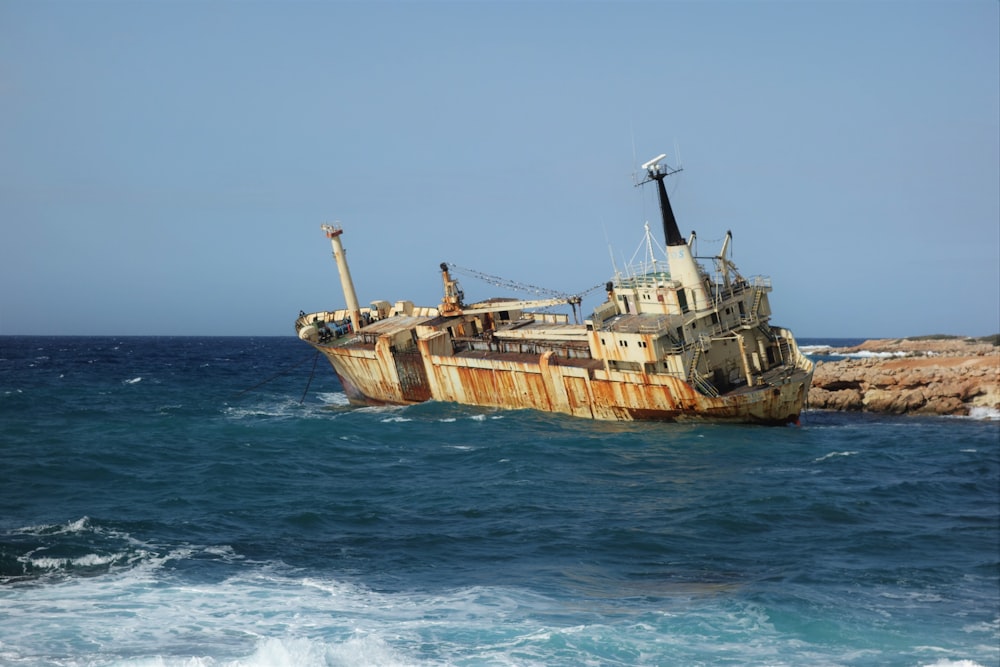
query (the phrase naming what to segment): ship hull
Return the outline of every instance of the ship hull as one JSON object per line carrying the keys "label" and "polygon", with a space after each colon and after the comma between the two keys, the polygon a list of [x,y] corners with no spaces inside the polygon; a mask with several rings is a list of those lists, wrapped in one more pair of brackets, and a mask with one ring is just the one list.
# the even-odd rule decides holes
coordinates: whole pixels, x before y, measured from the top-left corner
{"label": "ship hull", "polygon": [[[584,297],[550,292],[475,271],[471,273],[501,287],[530,292],[549,292],[548,298],[522,299],[500,296],[468,304],[453,272],[460,267],[441,262],[442,299],[436,307],[416,307],[411,301],[372,301],[370,308],[360,309],[341,241],[342,227],[321,225],[332,246],[347,307],[341,311],[300,314],[295,326],[299,336],[325,354],[339,376],[349,401],[360,405],[413,404],[431,400],[502,409],[529,409],[600,420],[702,421],[779,424],[797,421],[807,396],[814,365],[800,353],[790,331],[769,324],[771,282],[767,276],[742,276],[728,255],[731,233],[727,232],[720,253],[712,258],[713,272],[706,269],[679,231],[663,180],[679,170],[668,167],[663,154],[643,164],[647,182],[656,182],[666,245],[666,264],[657,259],[648,223],[645,227],[643,260],[616,273],[605,285],[606,298],[582,324],[577,314]],[[573,323],[567,314],[546,309],[571,306]]]}
{"label": "ship hull", "polygon": [[352,405],[407,405],[431,400],[502,409],[531,409],[599,420],[705,421],[780,425],[796,422],[804,405],[812,375],[812,363],[793,348],[795,362],[760,386],[739,388],[721,396],[703,395],[688,383],[670,375],[607,370],[600,361],[566,359],[547,352],[540,355],[488,353],[458,355],[433,353],[434,340],[419,340],[416,351],[399,353],[386,344],[363,347],[315,345],[332,364]]}

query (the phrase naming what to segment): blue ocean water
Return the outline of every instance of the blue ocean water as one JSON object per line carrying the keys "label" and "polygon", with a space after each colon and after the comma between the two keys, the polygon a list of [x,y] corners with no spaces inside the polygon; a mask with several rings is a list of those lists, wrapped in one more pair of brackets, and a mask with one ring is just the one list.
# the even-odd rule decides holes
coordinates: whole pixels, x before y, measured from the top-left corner
{"label": "blue ocean water", "polygon": [[330,367],[309,348],[294,338],[132,338],[0,337],[0,665],[236,666],[243,665],[998,665],[1000,656],[1000,422],[945,418],[894,418],[807,411],[799,427],[777,428],[594,422],[538,413],[487,410],[433,403],[404,408],[350,409]]}

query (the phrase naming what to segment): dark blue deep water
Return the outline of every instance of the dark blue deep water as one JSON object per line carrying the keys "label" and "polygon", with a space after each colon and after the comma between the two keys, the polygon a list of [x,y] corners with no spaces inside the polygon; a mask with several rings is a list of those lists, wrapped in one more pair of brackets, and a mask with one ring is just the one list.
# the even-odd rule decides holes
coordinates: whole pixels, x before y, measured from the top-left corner
{"label": "dark blue deep water", "polygon": [[0,338],[0,665],[243,665],[998,665],[1000,652],[1000,422],[806,412],[799,427],[777,428],[592,422],[539,413],[485,410],[445,404],[379,409],[350,409],[329,366],[321,359],[307,393],[315,353],[295,338]]}

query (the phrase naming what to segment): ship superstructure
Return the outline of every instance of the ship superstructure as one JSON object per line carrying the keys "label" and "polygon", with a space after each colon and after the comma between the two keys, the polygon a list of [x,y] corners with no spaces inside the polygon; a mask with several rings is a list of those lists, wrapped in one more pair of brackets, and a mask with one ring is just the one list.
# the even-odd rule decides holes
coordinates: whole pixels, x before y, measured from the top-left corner
{"label": "ship superstructure", "polygon": [[[441,264],[443,299],[436,307],[418,307],[407,301],[376,301],[363,310],[359,306],[341,242],[342,227],[324,224],[339,271],[347,308],[300,315],[295,325],[299,336],[329,358],[352,404],[407,404],[433,400],[507,409],[534,409],[603,420],[701,420],[775,424],[796,422],[806,400],[813,364],[799,351],[791,331],[770,324],[769,278],[743,278],[729,258],[731,235],[728,231],[718,256],[696,259],[691,244],[680,233],[663,180],[673,171],[662,155],[644,164],[645,182],[657,187],[666,248],[666,266],[656,261],[648,223],[644,233],[651,260],[637,270],[618,273],[605,286],[606,298],[582,324],[574,319],[582,298],[575,296],[525,301],[502,298],[468,304],[449,264]],[[570,306],[574,316],[540,311],[555,305]],[[710,259],[714,269],[710,274],[697,259]]]}

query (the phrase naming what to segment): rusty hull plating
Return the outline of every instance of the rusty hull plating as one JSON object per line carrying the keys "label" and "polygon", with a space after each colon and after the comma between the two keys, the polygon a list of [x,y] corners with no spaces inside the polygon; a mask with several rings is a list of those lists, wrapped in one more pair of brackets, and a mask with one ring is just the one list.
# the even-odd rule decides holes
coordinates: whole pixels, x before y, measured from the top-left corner
{"label": "rusty hull plating", "polygon": [[[335,370],[351,403],[360,405],[409,404],[432,400],[505,409],[532,409],[600,420],[706,421],[773,424],[796,422],[805,402],[814,366],[799,350],[791,331],[770,324],[769,279],[742,277],[727,256],[729,232],[720,254],[712,258],[715,271],[710,275],[691,253],[691,244],[679,236],[662,179],[671,173],[659,157],[645,164],[649,181],[657,181],[667,240],[667,267],[654,257],[654,242],[646,224],[647,261],[615,276],[607,285],[607,298],[583,324],[569,323],[569,315],[531,310],[560,304],[575,307],[582,301],[577,295],[526,301],[498,299],[467,305],[448,264],[441,264],[444,296],[437,307],[417,307],[407,301],[374,301],[368,309],[357,309],[352,286],[343,285],[348,309],[301,314],[295,325],[299,336],[324,354]],[[335,258],[346,263],[339,241],[341,229],[327,226],[323,230],[336,229]]]}

